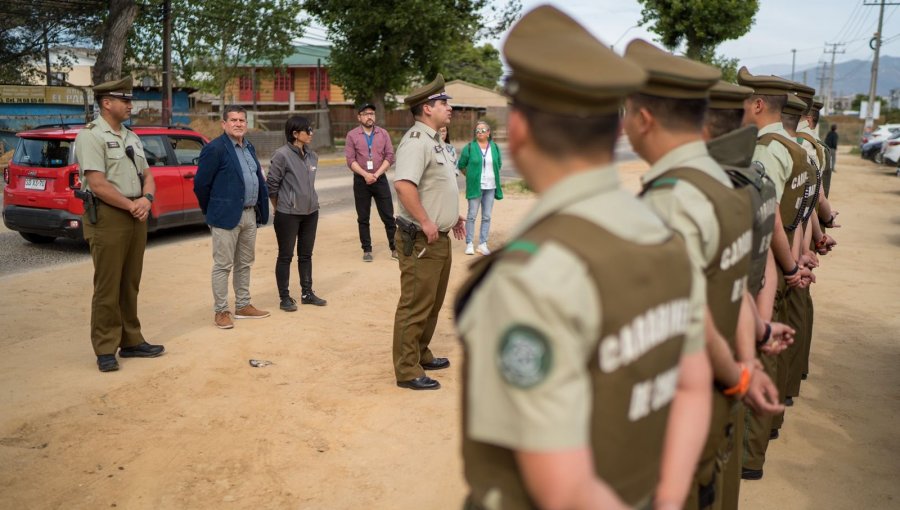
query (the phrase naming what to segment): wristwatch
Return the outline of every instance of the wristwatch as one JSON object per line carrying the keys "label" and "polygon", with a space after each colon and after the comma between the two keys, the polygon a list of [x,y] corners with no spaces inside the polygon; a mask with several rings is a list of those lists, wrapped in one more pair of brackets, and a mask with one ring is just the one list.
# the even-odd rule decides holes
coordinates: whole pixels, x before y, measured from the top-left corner
{"label": "wristwatch", "polygon": [[154,195],[150,193],[146,193],[144,196],[149,202],[153,203],[154,199]]}

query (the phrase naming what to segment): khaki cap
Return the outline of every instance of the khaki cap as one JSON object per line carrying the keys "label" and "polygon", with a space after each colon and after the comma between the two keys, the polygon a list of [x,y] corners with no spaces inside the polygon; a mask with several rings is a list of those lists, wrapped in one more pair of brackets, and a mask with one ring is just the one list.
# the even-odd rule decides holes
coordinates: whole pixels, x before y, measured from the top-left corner
{"label": "khaki cap", "polygon": [[793,82],[779,77],[770,75],[766,76],[755,76],[750,73],[744,65],[738,72],[738,84],[754,89],[754,94],[759,95],[767,95],[780,96],[792,91],[793,87]]}
{"label": "khaki cap", "polygon": [[786,93],[787,101],[782,110],[782,113],[796,115],[802,115],[807,111],[808,107],[806,103],[794,93]]}
{"label": "khaki cap", "polygon": [[815,96],[815,89],[811,87],[801,83],[797,82],[791,82],[793,86],[791,90],[793,92],[810,106],[812,105],[814,94]]}
{"label": "khaki cap", "polygon": [[817,100],[813,102],[812,109],[819,111],[820,110],[823,108],[824,104],[822,101],[817,101]]}
{"label": "khaki cap", "polygon": [[573,19],[556,8],[544,5],[525,14],[511,30],[503,47],[504,55],[512,71],[505,84],[505,92],[512,100],[546,112],[582,116],[617,112],[622,99],[638,89],[646,81],[646,72],[617,55]]}
{"label": "khaki cap", "polygon": [[125,99],[132,99],[133,82],[132,77],[130,77],[115,81],[110,81],[102,83],[93,87],[93,92],[95,97],[99,98],[103,96],[108,96]]}
{"label": "khaki cap", "polygon": [[666,98],[681,99],[698,99],[707,98],[709,89],[721,78],[721,72],[717,68],[683,57],[673,55],[641,39],[635,39],[628,44],[625,53],[625,58],[641,67],[648,73],[648,82],[638,91],[644,94]]}
{"label": "khaki cap", "polygon": [[750,97],[753,93],[753,89],[720,80],[710,89],[709,94],[710,97],[709,108],[714,109],[743,109],[744,101]]}
{"label": "khaki cap", "polygon": [[428,84],[413,90],[411,93],[404,98],[404,102],[407,106],[412,107],[432,100],[451,99],[451,97],[445,93],[445,87],[443,75],[439,72],[434,80]]}

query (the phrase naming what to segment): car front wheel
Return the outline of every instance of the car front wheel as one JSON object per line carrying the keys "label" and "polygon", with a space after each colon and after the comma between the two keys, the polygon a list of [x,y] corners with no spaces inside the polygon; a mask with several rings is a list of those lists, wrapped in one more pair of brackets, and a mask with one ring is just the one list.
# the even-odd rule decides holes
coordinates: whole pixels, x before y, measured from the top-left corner
{"label": "car front wheel", "polygon": [[47,236],[31,233],[19,232],[22,237],[28,241],[32,243],[39,244],[43,244],[52,243],[56,238],[52,236]]}

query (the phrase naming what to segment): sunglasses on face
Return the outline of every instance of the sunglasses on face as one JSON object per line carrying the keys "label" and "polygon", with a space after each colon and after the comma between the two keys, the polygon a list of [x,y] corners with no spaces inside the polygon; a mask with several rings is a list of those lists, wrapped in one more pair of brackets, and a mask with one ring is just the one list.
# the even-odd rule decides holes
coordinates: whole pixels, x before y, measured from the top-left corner
{"label": "sunglasses on face", "polygon": [[313,130],[311,127],[307,127],[307,128],[295,131],[298,133],[305,133],[309,135],[311,135],[313,134]]}
{"label": "sunglasses on face", "polygon": [[484,128],[479,128],[475,129],[475,131],[476,134],[488,133],[489,131],[488,129]]}

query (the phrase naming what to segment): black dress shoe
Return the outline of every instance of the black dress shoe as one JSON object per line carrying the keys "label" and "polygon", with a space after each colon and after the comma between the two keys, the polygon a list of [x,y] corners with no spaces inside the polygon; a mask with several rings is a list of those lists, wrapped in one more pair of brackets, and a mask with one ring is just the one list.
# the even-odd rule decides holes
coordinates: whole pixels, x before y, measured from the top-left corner
{"label": "black dress shoe", "polygon": [[420,364],[424,370],[438,370],[447,368],[451,365],[449,359],[445,358],[434,358],[431,362]]}
{"label": "black dress shoe", "polygon": [[780,432],[779,434],[779,429],[771,429],[770,431],[769,440],[774,440],[779,438]]}
{"label": "black dress shoe", "polygon": [[789,396],[787,397],[786,397],[784,401],[784,405],[787,407],[792,407],[794,404],[793,397]]}
{"label": "black dress shoe", "polygon": [[397,386],[414,390],[436,390],[441,387],[439,382],[426,376],[420,376],[422,377],[407,381],[398,381]]}
{"label": "black dress shoe", "polygon": [[318,306],[325,306],[327,303],[327,301],[315,295],[313,291],[308,292],[308,293],[301,295],[301,304],[308,304]]}
{"label": "black dress shoe", "polygon": [[801,376],[801,380],[807,380],[808,378],[808,373],[802,373]]}
{"label": "black dress shoe", "polygon": [[757,470],[745,468],[742,468],[741,478],[745,480],[760,480],[763,476],[763,470],[761,469]]}
{"label": "black dress shoe", "polygon": [[98,367],[100,372],[108,372],[115,371],[119,370],[119,365],[116,358],[114,354],[108,355],[97,355],[97,361]]}
{"label": "black dress shoe", "polygon": [[136,357],[147,358],[157,357],[163,354],[165,350],[164,346],[160,345],[152,345],[145,342],[143,342],[136,346],[120,348],[119,355],[124,358]]}

